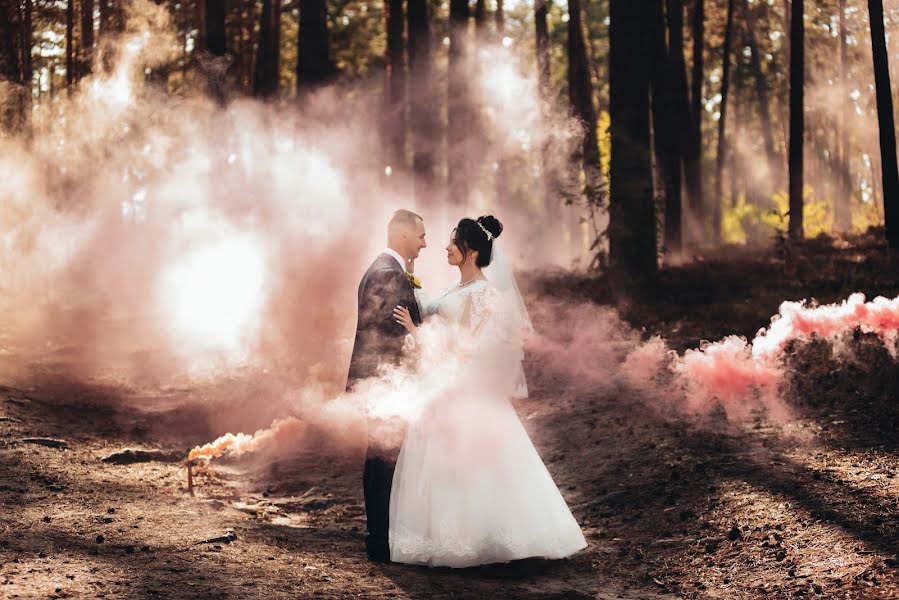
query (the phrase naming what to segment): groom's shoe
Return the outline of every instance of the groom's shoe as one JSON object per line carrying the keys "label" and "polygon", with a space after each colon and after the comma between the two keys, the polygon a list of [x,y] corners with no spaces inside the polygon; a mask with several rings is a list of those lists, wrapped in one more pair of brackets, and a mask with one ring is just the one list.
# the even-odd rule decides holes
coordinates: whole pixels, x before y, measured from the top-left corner
{"label": "groom's shoe", "polygon": [[366,541],[366,547],[368,559],[373,562],[390,563],[390,555],[389,544],[385,541],[367,538]]}

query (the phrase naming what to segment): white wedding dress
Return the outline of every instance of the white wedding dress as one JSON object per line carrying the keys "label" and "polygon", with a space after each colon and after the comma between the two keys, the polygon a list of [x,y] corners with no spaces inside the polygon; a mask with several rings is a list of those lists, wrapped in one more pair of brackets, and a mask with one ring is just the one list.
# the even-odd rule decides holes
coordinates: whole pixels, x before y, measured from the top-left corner
{"label": "white wedding dress", "polygon": [[564,558],[586,547],[584,536],[512,407],[509,399],[527,395],[521,364],[523,353],[515,298],[509,299],[487,280],[479,280],[463,287],[455,286],[423,308],[430,318],[419,331],[418,347],[424,399],[417,417],[409,423],[394,472],[389,515],[390,558],[393,562],[453,567],[465,567],[535,557]]}

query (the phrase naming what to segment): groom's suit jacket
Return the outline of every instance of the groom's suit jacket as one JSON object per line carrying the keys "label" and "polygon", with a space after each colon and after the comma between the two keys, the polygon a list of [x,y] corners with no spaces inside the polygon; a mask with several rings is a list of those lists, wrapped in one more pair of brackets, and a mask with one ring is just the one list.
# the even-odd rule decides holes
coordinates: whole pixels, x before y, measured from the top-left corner
{"label": "groom's suit jacket", "polygon": [[414,289],[406,277],[404,270],[392,256],[382,252],[375,260],[363,276],[358,289],[358,318],[355,338],[348,376],[347,391],[358,381],[376,375],[378,364],[382,362],[396,363],[400,359],[407,330],[394,319],[393,310],[397,305],[406,307],[410,312],[413,322],[418,326],[421,322],[420,311],[414,295]]}

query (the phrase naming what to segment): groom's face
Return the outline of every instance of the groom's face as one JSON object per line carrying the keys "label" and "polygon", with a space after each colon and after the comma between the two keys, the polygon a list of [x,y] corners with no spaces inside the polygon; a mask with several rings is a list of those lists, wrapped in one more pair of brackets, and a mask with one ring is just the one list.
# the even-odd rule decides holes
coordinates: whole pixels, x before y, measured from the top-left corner
{"label": "groom's face", "polygon": [[406,240],[408,252],[407,258],[412,259],[417,259],[421,250],[427,247],[425,226],[421,219],[416,219],[414,225],[410,227],[406,233]]}

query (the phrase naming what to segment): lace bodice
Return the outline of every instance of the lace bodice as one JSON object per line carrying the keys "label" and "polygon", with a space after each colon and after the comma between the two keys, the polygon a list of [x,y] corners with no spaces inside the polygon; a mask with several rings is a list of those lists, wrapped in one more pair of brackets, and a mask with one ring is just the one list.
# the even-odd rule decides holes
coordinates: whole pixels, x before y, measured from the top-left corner
{"label": "lace bodice", "polygon": [[424,307],[425,316],[432,316],[436,315],[452,323],[461,324],[475,328],[481,324],[498,302],[498,294],[488,280],[478,280],[465,286],[453,285],[432,301],[426,303]]}

